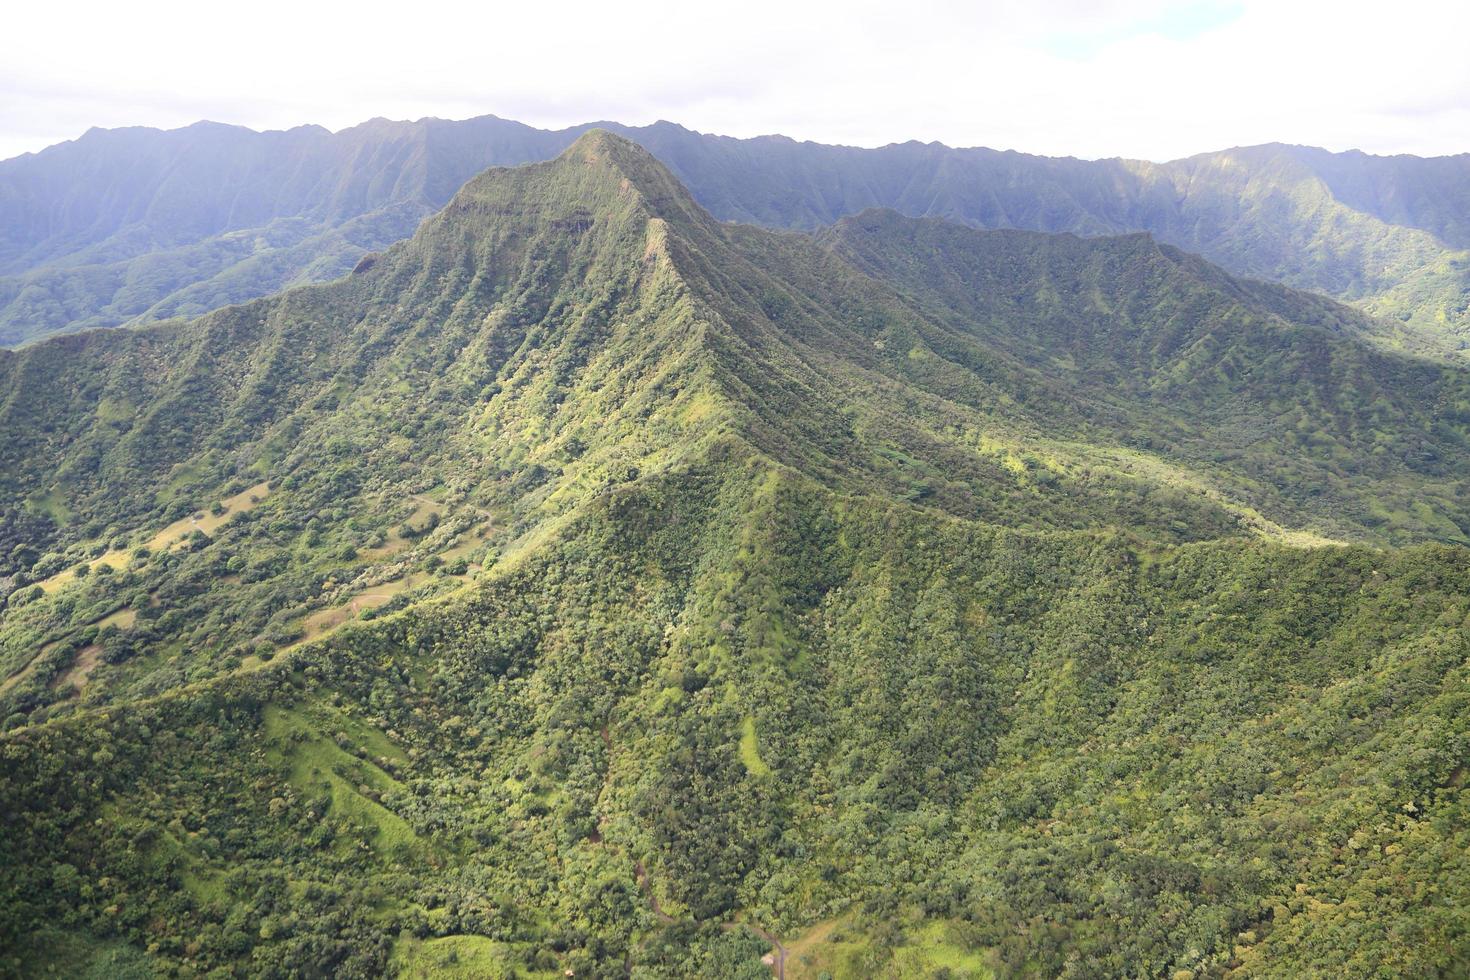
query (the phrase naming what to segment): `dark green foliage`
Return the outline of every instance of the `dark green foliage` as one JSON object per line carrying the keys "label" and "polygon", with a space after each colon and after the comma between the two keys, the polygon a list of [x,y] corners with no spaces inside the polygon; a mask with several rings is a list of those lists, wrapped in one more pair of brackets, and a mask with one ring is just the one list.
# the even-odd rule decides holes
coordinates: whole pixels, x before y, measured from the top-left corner
{"label": "dark green foliage", "polygon": [[[790,936],[807,922],[856,908],[870,931],[903,906],[974,924],[973,940],[999,970],[1124,976],[1245,961],[1279,973],[1336,963],[1350,972],[1452,972],[1464,965],[1463,779],[1466,581],[1461,551],[1298,550],[1241,542],[1151,550],[1108,535],[1037,536],[979,528],[880,504],[842,505],[818,487],[782,481],[792,510],[834,522],[814,539],[807,520],[727,513],[726,497],[749,497],[759,477],[734,458],[714,469],[675,474],[595,508],[538,557],[454,605],[399,616],[292,655],[289,665],[113,713],[30,729],[7,741],[6,798],[28,823],[7,834],[7,866],[34,869],[44,904],[6,904],[14,916],[45,913],[100,936],[117,936],[198,962],[311,963],[335,973],[380,971],[388,953],[369,936],[474,934],[555,951],[555,962],[617,975],[626,959],[689,965],[696,938],[659,925],[648,895],[678,919],[748,914]],[[726,536],[752,524],[770,528],[756,555],[779,567],[782,553],[809,552],[834,569],[817,600],[725,588],[740,563]],[[736,750],[741,717],[755,715],[770,776],[743,771]],[[49,881],[64,857],[96,897],[79,911]],[[1374,879],[1436,881],[1447,906],[1416,889],[1377,892]],[[337,790],[318,789],[297,759],[313,759]],[[396,826],[412,828],[404,850],[382,845],[389,828]],[[289,911],[273,912],[272,887],[295,895]],[[82,777],[106,753],[106,776]]]}

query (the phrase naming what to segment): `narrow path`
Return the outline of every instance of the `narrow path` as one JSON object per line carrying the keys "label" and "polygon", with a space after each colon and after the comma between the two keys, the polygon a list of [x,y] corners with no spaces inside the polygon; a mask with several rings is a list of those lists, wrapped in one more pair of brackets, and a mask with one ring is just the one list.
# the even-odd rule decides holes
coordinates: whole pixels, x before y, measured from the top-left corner
{"label": "narrow path", "polygon": [[756,924],[747,924],[747,927],[773,946],[773,953],[767,956],[773,960],[772,964],[777,980],[784,980],[784,969],[787,956],[787,951],[783,944],[774,936]]}
{"label": "narrow path", "polygon": [[674,918],[663,910],[649,882],[646,868],[642,861],[638,860],[635,864],[635,875],[639,886],[647,898],[651,909],[659,920],[666,924],[674,922]]}
{"label": "narrow path", "polygon": [[784,969],[787,956],[787,951],[783,944],[773,935],[758,925],[750,922],[724,922],[719,926],[727,932],[742,928],[747,929],[771,945],[773,951],[762,958],[762,962],[771,968],[777,980],[784,980]]}

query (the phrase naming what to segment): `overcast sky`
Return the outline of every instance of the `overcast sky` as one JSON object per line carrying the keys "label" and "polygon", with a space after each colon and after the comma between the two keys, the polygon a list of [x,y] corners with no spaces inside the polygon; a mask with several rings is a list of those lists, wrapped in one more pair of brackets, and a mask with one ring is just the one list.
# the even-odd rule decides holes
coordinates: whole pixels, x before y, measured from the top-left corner
{"label": "overcast sky", "polygon": [[1276,140],[1382,153],[1446,154],[1470,150],[1470,1],[1432,0],[1009,0],[981,2],[747,0],[733,5],[659,0],[466,4],[419,0],[333,2],[257,0],[247,3],[46,0],[9,5],[0,53],[0,159],[75,137],[91,126],[180,126],[204,118],[264,129],[312,122],[337,130],[375,116],[460,118],[489,113],[548,128],[604,118],[640,125],[663,117],[702,131],[744,136],[776,132],[817,141],[869,145],[915,139],[1085,157],[1124,156],[1161,160],[1223,147]]}

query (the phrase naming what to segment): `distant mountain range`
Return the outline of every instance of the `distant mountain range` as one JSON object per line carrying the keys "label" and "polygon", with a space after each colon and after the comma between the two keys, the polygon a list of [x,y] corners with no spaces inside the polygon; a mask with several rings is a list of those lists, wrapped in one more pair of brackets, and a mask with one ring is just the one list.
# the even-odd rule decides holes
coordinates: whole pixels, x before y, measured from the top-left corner
{"label": "distant mountain range", "polygon": [[626,135],[660,158],[716,218],[810,231],[875,206],[992,229],[1011,228],[1092,236],[1142,231],[1242,274],[1319,292],[1355,305],[1379,318],[1372,329],[1378,344],[1432,356],[1461,356],[1470,345],[1470,155],[1440,158],[1380,157],[1276,144],[1219,151],[1166,163],[1060,158],[909,142],[873,149],[819,145],[776,136],[747,139],[703,135],[665,121],[644,128],[601,123],[548,132],[490,116],[461,121],[371,122],[334,134],[317,126],[263,133],[206,122],[178,130],[92,130],[77,140],[0,163],[0,344],[13,345],[53,333],[196,314],[293,286],[340,277],[365,256],[407,236],[481,169],[552,158],[593,125]]}

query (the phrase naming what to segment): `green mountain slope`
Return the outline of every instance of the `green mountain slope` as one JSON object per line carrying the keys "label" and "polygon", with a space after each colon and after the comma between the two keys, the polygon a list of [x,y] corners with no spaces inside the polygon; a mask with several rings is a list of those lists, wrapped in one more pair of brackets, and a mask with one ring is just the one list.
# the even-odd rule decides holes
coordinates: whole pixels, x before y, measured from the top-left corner
{"label": "green mountain slope", "polygon": [[196,314],[296,285],[333,279],[349,271],[363,255],[409,236],[421,220],[442,206],[469,177],[492,164],[517,163],[554,156],[570,141],[488,117],[456,125],[430,120],[408,125],[376,120],[335,135],[315,126],[268,134],[208,122],[166,133],[141,128],[90,132],[78,140],[0,164],[0,304],[0,336],[9,344],[56,331]]}
{"label": "green mountain slope", "polygon": [[[35,975],[58,949],[81,968],[258,976],[769,976],[762,955],[783,959],[787,976],[845,976],[1454,974],[1465,969],[1466,567],[1464,371],[1364,346],[1361,316],[1344,306],[1232,276],[1142,236],[1095,240],[971,229],[872,211],[815,237],[715,222],[647,152],[597,131],[552,162],[481,174],[414,235],[346,277],[168,326],[77,334],[0,355],[9,599],[1,616],[0,941],[7,969]],[[1357,544],[1300,548],[1328,534]]]}
{"label": "green mountain slope", "polygon": [[[694,133],[668,122],[646,127],[607,126],[639,142],[664,161],[717,218],[810,231],[874,206],[974,225],[1096,235],[1143,231],[1244,274],[1333,295],[1383,318],[1370,324],[1373,336],[1387,347],[1446,355],[1465,348],[1470,314],[1470,242],[1466,229],[1470,157],[1376,157],[1275,144],[1222,151],[1162,164],[1119,160],[1083,161],[910,142],[871,150],[800,143],[780,137],[739,140]],[[12,345],[47,333],[194,314],[293,285],[336,278],[363,256],[403,237],[484,167],[553,157],[590,126],[549,132],[490,117],[462,121],[372,122],[334,135],[315,127],[265,134],[207,123],[172,132],[141,130],[93,131],[77,141],[0,164],[0,342]]]}

